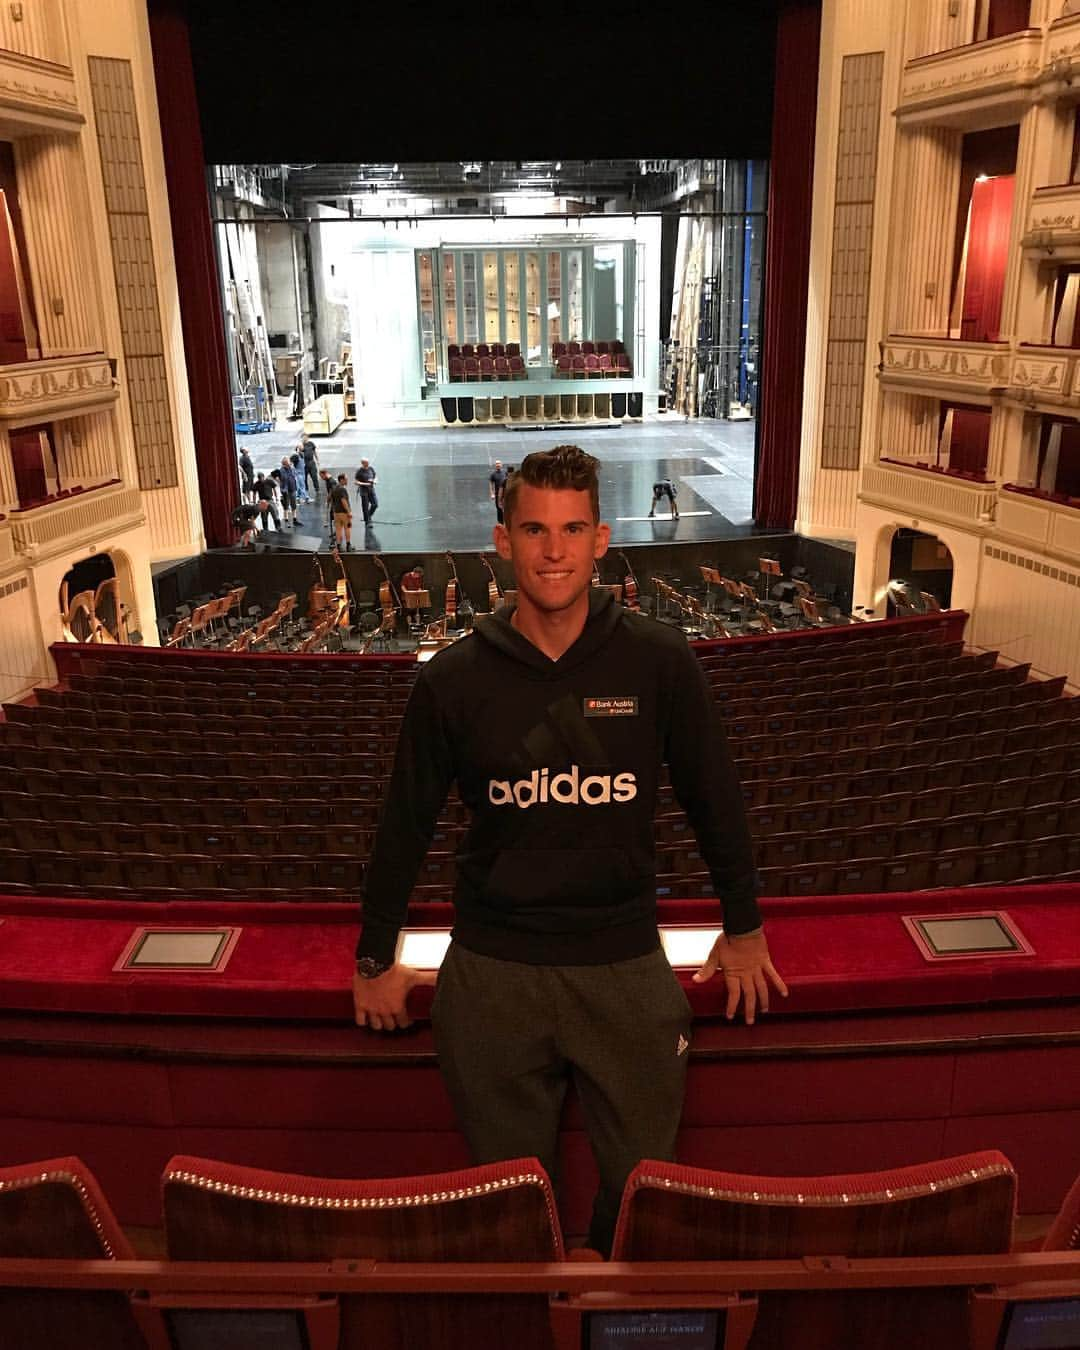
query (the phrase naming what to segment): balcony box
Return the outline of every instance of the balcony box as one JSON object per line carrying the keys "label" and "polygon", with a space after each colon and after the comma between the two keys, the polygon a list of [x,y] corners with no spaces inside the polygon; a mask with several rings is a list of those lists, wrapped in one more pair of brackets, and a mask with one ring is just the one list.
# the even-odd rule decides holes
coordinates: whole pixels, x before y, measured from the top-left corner
{"label": "balcony box", "polygon": [[1041,31],[1028,29],[983,42],[953,48],[909,61],[904,69],[897,117],[907,125],[953,126],[966,132],[1019,119],[1030,105],[1043,70],[1043,39]]}
{"label": "balcony box", "polygon": [[44,134],[75,134],[86,120],[79,108],[73,71],[67,66],[0,48],[0,137],[7,139]]}
{"label": "balcony box", "polygon": [[957,524],[969,530],[991,530],[997,493],[996,484],[894,464],[873,463],[865,466],[862,472],[859,495],[862,499],[906,516]]}
{"label": "balcony box", "polygon": [[118,485],[88,491],[27,510],[13,510],[9,513],[12,540],[16,551],[35,561],[61,552],[77,550],[82,546],[101,542],[103,536],[113,535],[140,525],[145,519],[140,491]]}
{"label": "balcony box", "polygon": [[989,403],[991,395],[1005,386],[1009,379],[1011,354],[1009,342],[977,343],[933,337],[891,335],[881,346],[879,380],[883,388],[901,392],[958,401]]}
{"label": "balcony box", "polygon": [[1031,495],[1008,486],[1001,492],[998,503],[996,537],[1035,551],[1061,556],[1075,563],[1080,561],[1080,507],[1053,500],[1043,495]]}
{"label": "balcony box", "polygon": [[115,402],[118,394],[109,360],[99,353],[83,356],[50,359],[0,366],[0,425],[11,428],[77,416],[96,411]]}

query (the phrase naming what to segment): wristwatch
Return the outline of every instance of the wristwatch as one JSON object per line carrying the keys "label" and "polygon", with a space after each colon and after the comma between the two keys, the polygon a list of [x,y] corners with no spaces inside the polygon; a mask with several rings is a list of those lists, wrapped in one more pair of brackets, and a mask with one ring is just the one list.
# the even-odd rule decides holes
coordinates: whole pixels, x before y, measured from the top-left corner
{"label": "wristwatch", "polygon": [[374,979],[386,973],[392,966],[394,962],[386,962],[370,956],[366,956],[356,959],[356,972],[362,979]]}

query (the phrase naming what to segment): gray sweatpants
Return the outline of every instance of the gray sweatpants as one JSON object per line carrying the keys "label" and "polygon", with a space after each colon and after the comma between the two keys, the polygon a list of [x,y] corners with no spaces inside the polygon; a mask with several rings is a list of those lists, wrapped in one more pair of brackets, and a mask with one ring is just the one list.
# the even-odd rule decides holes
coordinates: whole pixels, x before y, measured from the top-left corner
{"label": "gray sweatpants", "polygon": [[478,955],[453,942],[440,969],[432,1015],[440,1069],[476,1164],[535,1155],[555,1179],[558,1126],[567,1085],[574,1082],[600,1178],[589,1235],[590,1246],[609,1254],[623,1186],[630,1171],[643,1157],[672,1160],[684,1096],[691,1015],[689,1004],[663,952],[607,965],[547,966],[505,961]]}

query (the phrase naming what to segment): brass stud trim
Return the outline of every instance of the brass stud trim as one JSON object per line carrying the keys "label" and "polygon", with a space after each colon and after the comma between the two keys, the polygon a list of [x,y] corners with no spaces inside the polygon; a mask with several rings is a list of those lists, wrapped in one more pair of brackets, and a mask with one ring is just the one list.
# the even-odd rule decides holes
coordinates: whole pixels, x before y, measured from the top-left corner
{"label": "brass stud trim", "polygon": [[679,1194],[744,1203],[815,1205],[841,1207],[848,1205],[903,1200],[954,1188],[994,1176],[1012,1175],[1011,1169],[1002,1164],[991,1164],[984,1167],[970,1169],[966,1172],[916,1185],[857,1193],[824,1194],[810,1197],[801,1192],[767,1194],[757,1191],[740,1191],[676,1181],[672,1179],[646,1175],[637,1179],[636,1190],[646,1186],[661,1187]]}
{"label": "brass stud trim", "polygon": [[74,1173],[63,1171],[53,1171],[32,1174],[27,1176],[4,1181],[0,1181],[0,1193],[29,1189],[40,1184],[55,1183],[67,1184],[75,1191],[108,1259],[115,1259],[115,1252],[106,1235],[103,1221],[82,1179]]}

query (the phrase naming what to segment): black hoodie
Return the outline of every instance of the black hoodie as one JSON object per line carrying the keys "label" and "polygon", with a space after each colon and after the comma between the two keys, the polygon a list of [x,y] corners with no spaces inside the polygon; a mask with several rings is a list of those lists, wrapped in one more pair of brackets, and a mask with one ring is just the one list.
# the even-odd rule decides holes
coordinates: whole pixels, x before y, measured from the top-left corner
{"label": "black hoodie", "polygon": [[598,964],[641,956],[657,949],[653,821],[659,769],[665,760],[723,904],[727,933],[745,933],[760,925],[753,858],[743,799],[727,742],[700,666],[680,632],[616,605],[609,591],[590,590],[590,613],[580,638],[554,662],[511,626],[509,608],[477,621],[472,634],[442,651],[420,671],[405,714],[381,822],[364,882],[363,929],[356,954],[391,962],[411,891],[451,783],[473,816],[457,858],[454,940],[480,954],[536,964]]}

